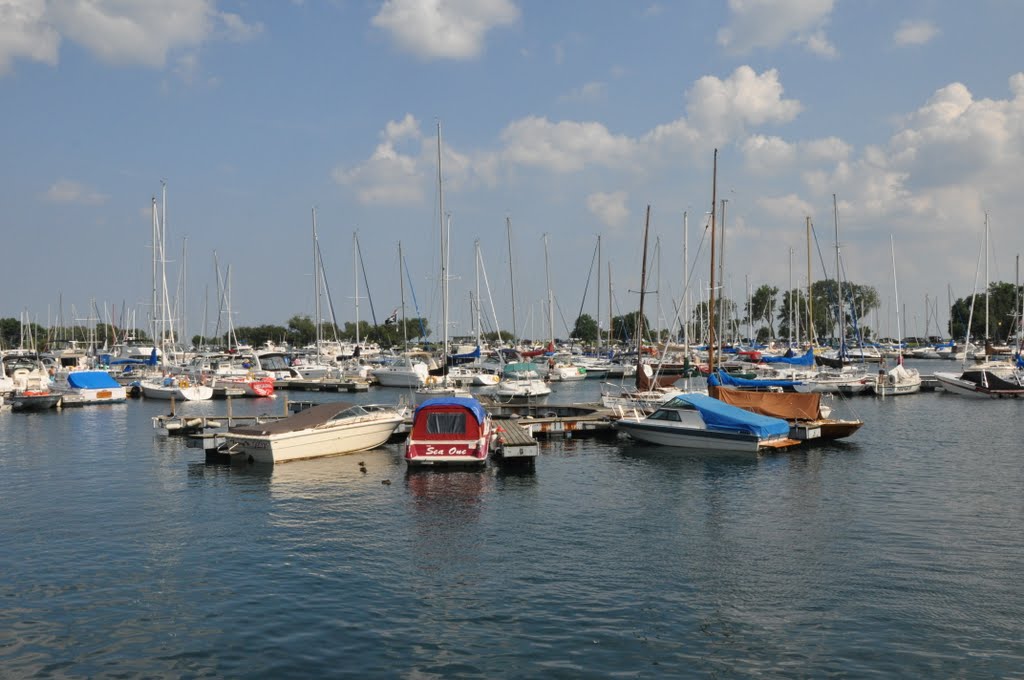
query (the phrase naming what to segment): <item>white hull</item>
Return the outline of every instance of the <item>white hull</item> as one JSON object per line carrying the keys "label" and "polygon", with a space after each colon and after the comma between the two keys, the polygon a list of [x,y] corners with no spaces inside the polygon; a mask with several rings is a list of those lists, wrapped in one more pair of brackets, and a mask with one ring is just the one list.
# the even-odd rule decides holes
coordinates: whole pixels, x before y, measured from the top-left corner
{"label": "white hull", "polygon": [[201,385],[190,385],[186,387],[158,384],[144,381],[140,383],[143,391],[144,397],[154,399],[169,400],[173,399],[183,401],[202,401],[211,399],[213,395],[213,387]]}
{"label": "white hull", "polygon": [[357,452],[378,447],[386,443],[403,418],[399,415],[376,417],[365,422],[348,423],[332,428],[315,428],[261,437],[255,436],[231,434],[226,435],[227,445],[238,444],[242,453],[260,463],[276,463]]}
{"label": "white hull", "polygon": [[373,371],[373,375],[381,386],[392,387],[415,388],[423,386],[426,382],[426,378],[417,372],[411,371],[396,371],[385,368]]}
{"label": "white hull", "polygon": [[670,447],[709,451],[724,451],[756,454],[762,446],[759,438],[753,435],[746,435],[735,433],[721,433],[705,429],[651,426],[643,421],[620,420],[616,426],[635,440]]}
{"label": "white hull", "polygon": [[67,394],[75,396],[75,401],[80,404],[87,405],[109,403],[118,403],[125,402],[127,398],[127,389],[124,387],[116,388],[92,389],[67,389]]}
{"label": "white hull", "polygon": [[961,379],[957,374],[950,373],[936,372],[934,376],[943,390],[951,393],[969,397],[994,399],[1001,398],[1024,398],[1024,389],[1020,392],[990,391],[971,381]]}

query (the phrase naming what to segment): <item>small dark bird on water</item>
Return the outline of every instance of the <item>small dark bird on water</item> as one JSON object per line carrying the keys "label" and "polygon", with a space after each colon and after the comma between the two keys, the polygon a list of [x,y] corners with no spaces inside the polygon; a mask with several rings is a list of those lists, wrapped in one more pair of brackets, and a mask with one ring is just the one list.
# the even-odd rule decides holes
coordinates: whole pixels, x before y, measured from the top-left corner
{"label": "small dark bird on water", "polygon": [[385,479],[380,482],[384,485],[391,485],[391,480],[389,479]]}
{"label": "small dark bird on water", "polygon": [[367,468],[365,467],[360,467],[360,469],[361,473],[366,474],[367,472]]}

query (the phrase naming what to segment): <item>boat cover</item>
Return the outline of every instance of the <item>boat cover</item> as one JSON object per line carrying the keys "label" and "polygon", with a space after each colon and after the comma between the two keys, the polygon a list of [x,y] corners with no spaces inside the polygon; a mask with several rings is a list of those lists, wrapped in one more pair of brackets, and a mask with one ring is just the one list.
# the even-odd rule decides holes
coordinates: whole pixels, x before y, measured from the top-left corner
{"label": "boat cover", "polygon": [[456,406],[464,408],[470,411],[474,416],[478,424],[482,424],[487,416],[486,412],[483,406],[477,399],[469,397],[434,397],[426,400],[419,405],[416,409],[414,419],[418,419],[421,411],[430,407],[443,406]]}
{"label": "boat cover", "polygon": [[67,379],[68,384],[71,388],[78,389],[101,389],[118,388],[122,386],[105,371],[73,371],[68,374]]}
{"label": "boat cover", "polygon": [[820,393],[749,391],[723,387],[709,387],[709,394],[724,402],[758,414],[789,420],[821,420],[820,403]]}
{"label": "boat cover", "polygon": [[787,352],[785,356],[777,357],[767,356],[763,356],[762,359],[765,363],[771,364],[782,363],[792,365],[812,367],[815,363],[815,357],[813,351],[813,347],[801,356],[794,356],[791,350]]}
{"label": "boat cover", "polygon": [[716,386],[727,386],[745,388],[772,387],[792,388],[802,383],[802,381],[774,379],[776,380],[762,379],[747,379],[733,376],[723,371],[718,371],[708,376],[707,381],[709,385]]}
{"label": "boat cover", "polygon": [[791,427],[785,420],[752,413],[702,394],[685,394],[675,397],[661,408],[669,408],[682,402],[696,408],[701,414],[709,429],[753,434],[761,439],[778,436],[788,436]]}

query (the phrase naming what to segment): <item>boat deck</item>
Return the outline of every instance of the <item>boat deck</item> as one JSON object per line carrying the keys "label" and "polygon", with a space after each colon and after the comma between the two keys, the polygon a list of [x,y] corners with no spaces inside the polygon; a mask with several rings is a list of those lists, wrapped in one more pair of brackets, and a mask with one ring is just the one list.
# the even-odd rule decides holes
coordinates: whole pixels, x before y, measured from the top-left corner
{"label": "boat deck", "polygon": [[503,420],[497,425],[498,433],[498,439],[496,447],[496,451],[499,457],[504,460],[524,459],[533,460],[538,456],[538,442],[533,438],[528,430],[511,420]]}

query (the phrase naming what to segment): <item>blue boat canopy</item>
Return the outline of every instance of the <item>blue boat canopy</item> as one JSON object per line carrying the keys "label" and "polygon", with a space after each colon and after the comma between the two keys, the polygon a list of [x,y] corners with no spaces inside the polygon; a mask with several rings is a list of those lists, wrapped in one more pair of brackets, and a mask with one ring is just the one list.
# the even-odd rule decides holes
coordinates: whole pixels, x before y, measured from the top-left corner
{"label": "blue boat canopy", "polygon": [[813,367],[815,362],[813,348],[809,348],[803,355],[798,356],[794,356],[791,350],[784,356],[780,357],[766,356],[762,356],[762,361],[769,364],[783,363],[791,365]]}
{"label": "blue boat canopy", "polygon": [[482,424],[485,420],[487,416],[486,412],[482,404],[476,398],[458,397],[434,397],[426,400],[417,407],[414,417],[418,417],[421,411],[433,406],[457,406],[462,407],[472,412],[478,424]]}
{"label": "blue boat canopy", "polygon": [[104,371],[73,371],[68,373],[67,380],[70,387],[77,389],[100,389],[117,388],[121,385]]}
{"label": "blue boat canopy", "polygon": [[777,418],[756,414],[701,394],[685,394],[675,397],[661,407],[668,408],[690,405],[700,412],[709,429],[752,434],[762,438],[777,436],[787,436],[791,430],[787,421]]}
{"label": "blue boat canopy", "polygon": [[733,376],[723,371],[718,371],[708,376],[707,381],[709,385],[718,386],[728,386],[742,388],[774,387],[791,388],[801,384],[802,381],[778,379],[749,379]]}

